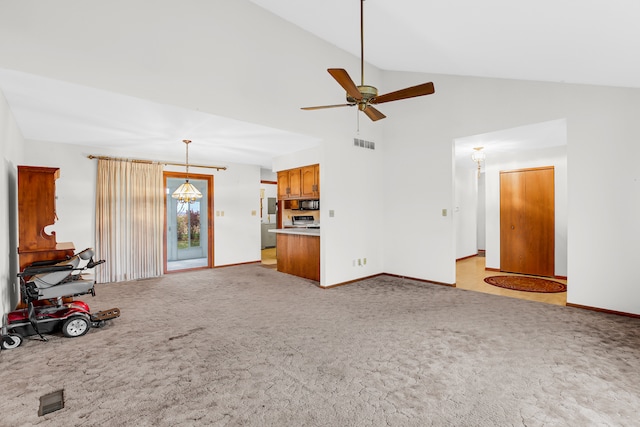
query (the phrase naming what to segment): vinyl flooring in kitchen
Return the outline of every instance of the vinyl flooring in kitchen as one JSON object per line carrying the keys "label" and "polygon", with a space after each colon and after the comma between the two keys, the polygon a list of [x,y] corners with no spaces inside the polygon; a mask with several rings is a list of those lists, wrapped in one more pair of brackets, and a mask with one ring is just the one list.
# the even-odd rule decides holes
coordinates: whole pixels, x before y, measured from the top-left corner
{"label": "vinyl flooring in kitchen", "polygon": [[261,262],[263,266],[271,267],[275,268],[277,264],[276,252],[276,248],[274,247],[275,248],[270,248],[262,249],[261,252]]}

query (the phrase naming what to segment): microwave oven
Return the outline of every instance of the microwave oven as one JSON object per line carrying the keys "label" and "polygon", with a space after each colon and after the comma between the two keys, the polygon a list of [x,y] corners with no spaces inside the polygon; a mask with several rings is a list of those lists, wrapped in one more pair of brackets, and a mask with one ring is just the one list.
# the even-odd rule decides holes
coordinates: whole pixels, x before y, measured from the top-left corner
{"label": "microwave oven", "polygon": [[320,209],[319,204],[319,200],[300,200],[299,203],[299,210],[318,210]]}

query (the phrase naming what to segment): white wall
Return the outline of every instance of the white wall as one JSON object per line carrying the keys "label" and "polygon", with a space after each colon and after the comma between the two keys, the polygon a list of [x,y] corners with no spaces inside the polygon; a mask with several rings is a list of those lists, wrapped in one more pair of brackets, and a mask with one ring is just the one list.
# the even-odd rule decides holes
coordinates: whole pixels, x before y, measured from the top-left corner
{"label": "white wall", "polygon": [[[323,284],[332,284],[382,272],[382,242],[380,234],[383,202],[380,193],[384,171],[378,167],[381,151],[363,154],[352,147],[357,125],[355,109],[334,109],[310,112],[300,110],[300,106],[330,104],[344,100],[344,91],[326,71],[330,67],[343,67],[353,76],[359,75],[359,59],[246,1],[240,0],[232,2],[218,0],[210,2],[183,2],[198,8],[200,14],[194,14],[192,7],[176,8],[173,2],[157,1],[152,9],[125,2],[115,4],[63,2],[34,10],[19,4],[12,4],[6,12],[18,17],[28,16],[29,26],[12,25],[10,31],[0,26],[0,34],[24,41],[19,51],[0,43],[0,66],[151,100],[314,136],[323,140],[322,146],[314,152],[300,152],[290,159],[274,163],[274,171],[320,162],[322,196],[321,275]],[[360,136],[374,139],[381,146],[381,126],[374,126],[364,115],[360,120]],[[380,71],[367,65],[364,73],[373,81],[380,81]],[[359,268],[352,267],[352,259],[367,257],[367,265]],[[255,186],[256,194],[250,198],[259,211],[259,188]],[[362,206],[371,206],[371,214],[361,215]],[[118,20],[118,36],[113,37],[113,21]],[[71,16],[91,17],[79,23]],[[343,238],[355,243],[351,246],[339,243]],[[332,219],[327,215],[330,207],[337,213]],[[216,262],[227,262],[217,258],[221,251],[216,249]],[[184,30],[198,28],[197,34]],[[40,28],[37,33],[28,30],[34,27]],[[47,61],[32,59],[46,57]]]}
{"label": "white wall", "polygon": [[478,254],[478,241],[477,237],[478,223],[478,178],[477,169],[466,167],[459,167],[456,164],[455,175],[455,205],[452,214],[454,218],[456,238],[456,259],[460,259]]}
{"label": "white wall", "polygon": [[[18,240],[17,209],[17,166],[22,164],[24,150],[23,149],[24,140],[11,111],[2,92],[0,91],[0,228],[0,319],[4,319],[4,315],[15,308],[19,298],[19,283],[17,277],[19,263],[17,254]],[[0,320],[0,324],[4,324],[4,320]]]}
{"label": "white wall", "polygon": [[[348,281],[384,272],[383,257],[384,238],[383,233],[384,225],[382,220],[385,207],[384,182],[387,176],[384,140],[373,132],[359,137],[376,143],[376,150],[371,150],[352,146],[355,133],[325,142],[323,161],[320,166],[321,172],[321,210],[320,214],[321,232],[321,284],[325,286]],[[366,264],[358,265],[354,260],[366,258]],[[335,214],[330,217],[330,210]]]}
{"label": "white wall", "polygon": [[478,201],[476,226],[477,224],[477,246],[478,250],[486,250],[486,176],[485,172],[482,172],[478,180],[478,186],[477,197]]}
{"label": "white wall", "polygon": [[[435,81],[435,95],[385,104],[381,109],[389,118],[373,124],[361,119],[361,133],[377,142],[376,152],[364,153],[350,146],[356,129],[355,113],[342,108],[310,112],[298,110],[300,106],[339,103],[344,94],[325,70],[336,65],[358,75],[358,59],[245,1],[185,2],[205,9],[195,16],[188,7],[175,8],[173,1],[154,1],[154,8],[128,2],[45,2],[34,11],[22,2],[7,3],[7,15],[15,22],[28,15],[29,25],[0,26],[0,40],[12,40],[11,45],[0,43],[0,66],[274,127],[319,137],[323,142],[318,156],[305,164],[320,163],[322,196],[321,275],[324,286],[384,271],[391,273],[447,283],[455,282],[455,228],[452,215],[442,217],[441,210],[454,208],[453,139],[566,117],[568,134],[568,302],[640,314],[640,293],[634,268],[640,236],[640,186],[636,163],[640,155],[640,90],[383,71],[370,67],[364,72],[382,93],[428,81]],[[259,188],[250,186],[242,177],[237,185],[245,192],[256,192],[238,205],[238,217],[244,216],[248,207],[258,208]],[[259,218],[255,217],[255,260],[259,249]],[[367,267],[353,268],[352,259],[367,256]],[[372,207],[369,215],[360,215],[363,205]],[[118,22],[118,33],[114,35],[112,22]],[[289,165],[275,166],[274,170],[287,169]],[[197,35],[188,31],[199,27]]]}
{"label": "white wall", "polygon": [[[154,158],[153,153],[140,153],[101,149],[97,150],[90,147],[46,142],[26,141],[25,149],[29,154],[27,164],[34,166],[60,167],[60,177],[56,183],[58,220],[52,230],[56,232],[57,242],[74,242],[76,249],[95,246],[95,195],[97,160],[91,160],[85,157],[89,154],[163,160]],[[260,261],[260,227],[259,206],[260,166],[225,164],[228,170],[218,171],[210,169],[190,167],[191,173],[214,175],[214,212],[224,212],[224,216],[214,216],[214,265],[218,266],[256,261]],[[184,172],[184,168],[176,166],[166,166],[165,171]]]}
{"label": "white wall", "polygon": [[[567,207],[568,251],[567,266],[569,303],[640,314],[640,293],[634,267],[640,233],[640,185],[635,161],[640,154],[640,122],[636,119],[640,111],[640,90],[591,86],[406,73],[385,73],[385,83],[397,88],[432,79],[436,84],[436,93],[430,97],[398,103],[386,108],[385,113],[394,119],[385,127],[385,145],[391,150],[385,161],[391,165],[386,183],[387,203],[384,269],[389,272],[453,284],[455,277],[454,225],[450,217],[440,217],[440,209],[453,207],[453,184],[451,142],[454,138],[563,118],[567,120],[567,189],[569,203]],[[395,227],[402,215],[401,202],[412,199],[414,209],[422,215],[422,223],[415,227]]]}

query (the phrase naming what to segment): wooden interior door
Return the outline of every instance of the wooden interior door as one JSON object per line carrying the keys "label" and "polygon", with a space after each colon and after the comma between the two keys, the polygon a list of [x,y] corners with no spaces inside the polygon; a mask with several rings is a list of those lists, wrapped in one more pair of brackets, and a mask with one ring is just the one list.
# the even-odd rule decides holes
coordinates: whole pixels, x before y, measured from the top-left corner
{"label": "wooden interior door", "polygon": [[506,171],[500,172],[500,267],[502,271],[544,276],[554,276],[555,233],[554,176],[554,167],[549,167]]}

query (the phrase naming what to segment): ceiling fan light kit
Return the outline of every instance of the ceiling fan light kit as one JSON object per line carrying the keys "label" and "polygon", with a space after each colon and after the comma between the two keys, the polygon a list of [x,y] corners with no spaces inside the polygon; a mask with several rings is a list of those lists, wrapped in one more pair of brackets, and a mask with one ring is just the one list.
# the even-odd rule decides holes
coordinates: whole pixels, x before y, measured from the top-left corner
{"label": "ceiling fan light kit", "polygon": [[302,110],[312,110],[352,106],[357,106],[359,110],[365,113],[373,122],[387,117],[372,106],[383,103],[432,94],[436,91],[432,82],[421,84],[382,95],[378,96],[378,91],[376,87],[364,84],[364,20],[363,5],[365,0],[360,0],[361,6],[360,12],[361,46],[361,84],[357,87],[345,69],[331,68],[327,70],[332,77],[346,90],[346,104],[342,104],[308,107],[303,107]]}

